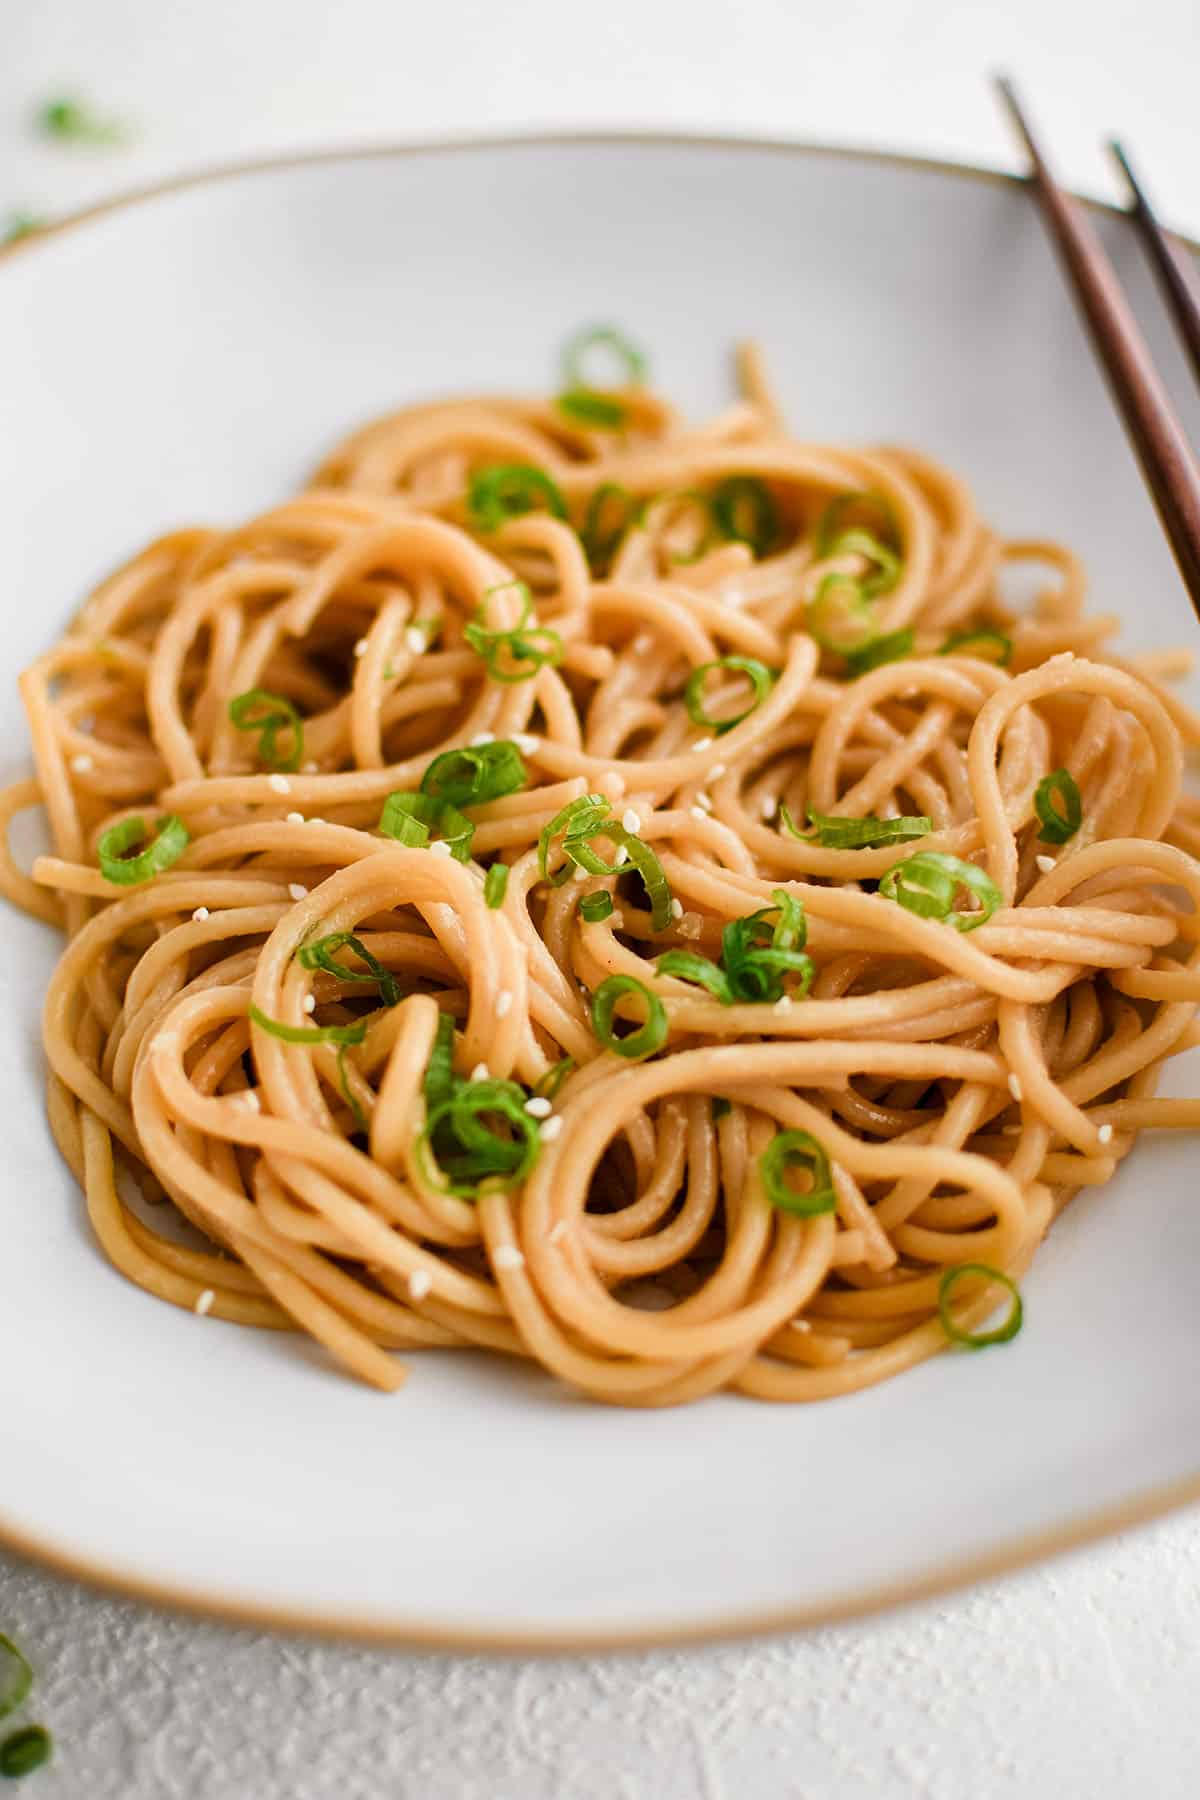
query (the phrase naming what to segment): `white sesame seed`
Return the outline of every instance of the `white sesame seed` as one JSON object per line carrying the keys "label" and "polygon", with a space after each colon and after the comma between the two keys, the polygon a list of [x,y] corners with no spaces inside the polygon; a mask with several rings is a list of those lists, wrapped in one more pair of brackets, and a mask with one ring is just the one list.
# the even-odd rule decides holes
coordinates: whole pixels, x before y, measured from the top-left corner
{"label": "white sesame seed", "polygon": [[693,752],[701,752],[712,746],[713,740],[711,736],[705,736],[690,746]]}
{"label": "white sesame seed", "polygon": [[309,818],[308,823],[315,825],[324,825],[328,823],[324,818],[316,815],[314,815]]}
{"label": "white sesame seed", "polygon": [[285,815],[285,822],[292,824],[304,824],[304,816],[301,812],[295,811],[291,811]]}
{"label": "white sesame seed", "polygon": [[554,1246],[560,1243],[565,1236],[567,1231],[566,1220],[558,1220],[547,1234],[547,1241]]}
{"label": "white sesame seed", "polygon": [[210,1312],[216,1297],[213,1289],[204,1289],[195,1300],[193,1311],[200,1316],[205,1316]]}
{"label": "white sesame seed", "polygon": [[296,882],[288,884],[288,892],[291,899],[297,902],[308,896],[309,890],[304,884]]}
{"label": "white sesame seed", "polygon": [[1018,1077],[1014,1074],[1009,1074],[1007,1082],[1008,1089],[1013,1099],[1019,1103],[1023,1098],[1023,1090]]}
{"label": "white sesame seed", "polygon": [[543,1142],[550,1142],[559,1136],[563,1128],[563,1119],[559,1116],[553,1116],[545,1121],[540,1127],[540,1137]]}
{"label": "white sesame seed", "polygon": [[428,1271],[423,1269],[414,1269],[408,1276],[407,1284],[410,1297],[415,1301],[419,1301],[429,1294],[432,1288],[432,1277]]}
{"label": "white sesame seed", "polygon": [[303,1003],[303,1009],[307,1015],[315,1012],[316,1006],[316,997],[311,993],[305,996]]}
{"label": "white sesame seed", "polygon": [[765,796],[761,803],[761,814],[764,821],[770,821],[774,818],[778,808],[778,800],[773,796]]}
{"label": "white sesame seed", "polygon": [[490,1079],[490,1072],[487,1063],[481,1061],[475,1065],[471,1072],[470,1079],[473,1081],[486,1080]]}
{"label": "white sesame seed", "polygon": [[785,994],[778,999],[774,1004],[773,1011],[777,1014],[784,1014],[791,1010],[793,1003],[791,997]]}
{"label": "white sesame seed", "polygon": [[703,821],[707,819],[708,815],[704,808],[697,804],[693,804],[689,809],[692,816]]}
{"label": "white sesame seed", "polygon": [[794,1319],[789,1322],[791,1329],[802,1333],[812,1331],[811,1323],[805,1319]]}
{"label": "white sesame seed", "polygon": [[479,747],[491,743],[495,741],[494,733],[485,730],[477,733],[469,740],[470,747]]}
{"label": "white sesame seed", "polygon": [[641,633],[633,641],[632,648],[635,653],[643,655],[651,651],[654,647],[654,636],[649,633]]}
{"label": "white sesame seed", "polygon": [[671,904],[671,912],[673,919],[680,920],[683,916],[684,909],[681,901],[677,897],[672,899]]}
{"label": "white sesame seed", "polygon": [[710,767],[709,776],[711,780],[716,780],[723,776],[727,771],[727,765],[721,762],[718,762]]}
{"label": "white sesame seed", "polygon": [[80,753],[70,758],[70,767],[72,771],[81,774],[89,773],[94,767],[94,758],[86,753]]}
{"label": "white sesame seed", "polygon": [[581,864],[577,864],[572,868],[571,879],[575,881],[582,881],[588,878],[588,872]]}
{"label": "white sesame seed", "polygon": [[437,855],[445,857],[452,857],[451,845],[443,839],[437,839],[432,842],[428,846],[431,852]]}
{"label": "white sesame seed", "polygon": [[1039,871],[1044,874],[1052,872],[1056,867],[1056,861],[1052,856],[1041,854],[1036,855],[1036,866]]}
{"label": "white sesame seed", "polygon": [[196,908],[193,912],[192,917],[195,922],[203,922],[209,919],[210,915],[210,909],[202,905]]}
{"label": "white sesame seed", "polygon": [[261,1101],[257,1092],[251,1089],[247,1089],[242,1091],[238,1097],[240,1103],[245,1110],[256,1113],[261,1112]]}
{"label": "white sesame seed", "polygon": [[495,1250],[492,1257],[493,1265],[498,1269],[516,1269],[524,1266],[524,1257],[521,1251],[513,1245],[500,1245]]}
{"label": "white sesame seed", "polygon": [[681,936],[690,939],[697,939],[701,936],[702,928],[702,921],[699,915],[695,913],[685,912],[684,916],[678,921],[678,931]]}
{"label": "white sesame seed", "polygon": [[548,1117],[552,1111],[552,1102],[545,1096],[533,1096],[524,1104],[524,1111],[532,1117],[543,1119]]}
{"label": "white sesame seed", "polygon": [[354,655],[356,659],[360,659],[366,654],[368,647],[368,641],[365,637],[358,640],[354,646]]}
{"label": "white sesame seed", "polygon": [[529,755],[534,753],[539,747],[540,741],[538,737],[527,733],[512,733],[512,741],[522,753]]}
{"label": "white sesame seed", "polygon": [[286,794],[290,792],[290,783],[284,775],[277,773],[273,773],[268,778],[267,784],[275,793]]}
{"label": "white sesame seed", "polygon": [[1105,1123],[1098,1128],[1098,1137],[1100,1142],[1105,1145],[1111,1143],[1114,1133],[1114,1129],[1111,1123]]}
{"label": "white sesame seed", "polygon": [[641,826],[641,817],[635,808],[628,808],[622,816],[622,826],[628,833],[639,833]]}
{"label": "white sesame seed", "polygon": [[420,626],[410,625],[404,633],[404,640],[407,648],[414,655],[419,655],[423,653],[427,642],[425,632]]}
{"label": "white sesame seed", "polygon": [[616,849],[613,860],[613,867],[618,868],[622,866],[628,859],[628,848],[623,844],[619,844]]}
{"label": "white sesame seed", "polygon": [[511,991],[503,990],[498,994],[495,1005],[495,1014],[498,1019],[502,1019],[507,1016],[513,1005],[513,996]]}
{"label": "white sesame seed", "polygon": [[696,795],[696,804],[702,808],[706,813],[711,812],[714,803],[710,795],[705,791],[699,791]]}

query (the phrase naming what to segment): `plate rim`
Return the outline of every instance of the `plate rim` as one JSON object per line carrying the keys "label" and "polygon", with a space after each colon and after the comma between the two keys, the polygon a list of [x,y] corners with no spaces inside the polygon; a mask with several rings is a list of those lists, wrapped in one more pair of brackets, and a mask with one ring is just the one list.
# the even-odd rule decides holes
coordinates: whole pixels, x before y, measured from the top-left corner
{"label": "plate rim", "polygon": [[[204,1588],[151,1578],[119,1564],[108,1566],[13,1524],[0,1510],[0,1548],[94,1591],[215,1622],[388,1648],[529,1656],[684,1647],[814,1630],[925,1602],[1086,1547],[1200,1501],[1200,1470],[1034,1533],[1020,1534],[984,1552],[947,1560],[915,1576],[848,1589],[812,1603],[730,1615],[683,1624],[665,1622],[640,1626],[506,1632],[480,1625],[455,1626],[428,1619],[388,1619],[226,1595]],[[374,141],[242,158],[205,165],[135,186],[71,212],[0,248],[0,266],[94,220],[199,187],[308,167],[495,149],[575,147],[620,148],[736,149],[789,156],[821,156],[1026,190],[1028,178],[1012,172],[883,148],[765,135],[676,131],[554,128],[545,130],[451,134],[387,143]],[[1090,211],[1125,219],[1124,209],[1105,200],[1075,195]],[[1200,255],[1200,242],[1176,231],[1171,236],[1194,255]]]}

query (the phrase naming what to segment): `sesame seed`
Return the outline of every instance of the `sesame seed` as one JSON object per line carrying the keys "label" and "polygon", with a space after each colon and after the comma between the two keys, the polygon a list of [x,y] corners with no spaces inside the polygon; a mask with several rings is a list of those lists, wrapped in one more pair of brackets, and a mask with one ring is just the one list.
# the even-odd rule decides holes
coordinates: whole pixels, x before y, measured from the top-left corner
{"label": "sesame seed", "polygon": [[628,833],[639,833],[641,826],[641,818],[636,809],[628,808],[622,816],[622,826]]}
{"label": "sesame seed", "polygon": [[492,1257],[493,1265],[499,1269],[516,1269],[524,1266],[524,1257],[521,1251],[513,1245],[500,1245],[495,1250]]}
{"label": "sesame seed", "polygon": [[707,819],[708,815],[704,808],[697,804],[693,804],[689,809],[692,816],[702,821]]}
{"label": "sesame seed", "polygon": [[241,1092],[238,1099],[245,1110],[256,1113],[261,1112],[261,1103],[258,1093],[250,1088]]}
{"label": "sesame seed", "polygon": [[290,783],[284,775],[277,773],[273,773],[268,777],[267,784],[275,793],[286,794],[290,792]]}
{"label": "sesame seed", "polygon": [[588,872],[581,864],[577,864],[572,868],[571,879],[575,881],[582,881],[588,878]]}
{"label": "sesame seed", "polygon": [[452,857],[451,845],[443,839],[436,839],[428,845],[431,852],[437,855],[445,857]]}
{"label": "sesame seed", "polygon": [[524,1111],[532,1117],[543,1119],[548,1117],[552,1110],[552,1102],[545,1096],[533,1096],[524,1104]]}
{"label": "sesame seed", "polygon": [[70,767],[73,772],[84,774],[90,772],[94,766],[94,760],[92,756],[86,753],[81,753],[72,757],[70,761]]}
{"label": "sesame seed", "polygon": [[1105,1145],[1111,1143],[1114,1133],[1114,1129],[1111,1123],[1105,1123],[1099,1127],[1098,1132],[1099,1141]]}
{"label": "sesame seed", "polygon": [[291,899],[297,902],[308,896],[309,891],[308,887],[303,884],[296,882],[288,884],[288,892]]}
{"label": "sesame seed", "polygon": [[565,1236],[567,1231],[566,1221],[561,1219],[556,1222],[547,1235],[547,1241],[554,1246],[560,1243]]}
{"label": "sesame seed", "polygon": [[727,765],[721,762],[718,762],[710,767],[709,774],[710,779],[716,780],[723,776],[727,771]]}
{"label": "sesame seed", "polygon": [[470,740],[470,747],[479,747],[491,743],[495,741],[494,733],[485,730],[477,733]]}
{"label": "sesame seed", "polygon": [[701,752],[710,747],[714,741],[711,736],[705,736],[693,744],[690,749],[694,752]]}
{"label": "sesame seed", "polygon": [[315,1012],[316,1006],[316,997],[311,993],[305,996],[303,1003],[303,1009],[307,1015]]}
{"label": "sesame seed", "polygon": [[360,659],[366,654],[368,647],[368,641],[365,637],[358,640],[354,646],[354,655],[356,659]]}
{"label": "sesame seed", "polygon": [[470,1079],[473,1081],[486,1080],[490,1079],[490,1074],[488,1065],[484,1062],[480,1062],[475,1065],[471,1072]]}
{"label": "sesame seed", "polygon": [[1023,1090],[1018,1077],[1014,1074],[1009,1074],[1007,1082],[1008,1089],[1014,1101],[1021,1102],[1023,1098]]}
{"label": "sesame seed", "polygon": [[654,648],[654,636],[649,633],[643,633],[636,636],[631,647],[636,654],[646,654]]}
{"label": "sesame seed", "polygon": [[210,909],[202,905],[196,908],[193,912],[192,917],[195,922],[203,922],[209,919],[210,915]]}
{"label": "sesame seed", "polygon": [[503,990],[498,994],[495,1005],[495,1013],[497,1018],[502,1019],[507,1016],[513,1005],[513,996],[511,991]]}
{"label": "sesame seed", "polygon": [[618,845],[613,858],[613,867],[621,867],[628,859],[628,848],[623,844]]}
{"label": "sesame seed", "polygon": [[209,1313],[215,1301],[215,1291],[210,1288],[202,1291],[195,1301],[193,1311],[200,1316],[204,1316]]}
{"label": "sesame seed", "polygon": [[534,735],[516,732],[512,734],[512,740],[519,750],[526,754],[532,754],[539,748],[540,740]]}
{"label": "sesame seed", "polygon": [[794,1319],[790,1322],[790,1328],[798,1332],[810,1332],[812,1328],[809,1321],[805,1319]]}
{"label": "sesame seed", "polygon": [[778,808],[778,800],[773,796],[766,796],[761,803],[761,814],[764,821],[770,821],[774,818]]}
{"label": "sesame seed", "polygon": [[546,1143],[552,1141],[559,1136],[563,1128],[563,1119],[559,1116],[553,1116],[545,1121],[540,1128],[540,1139]]}
{"label": "sesame seed", "polygon": [[673,919],[680,920],[683,916],[684,909],[681,901],[677,897],[672,899],[671,904],[671,912]]}
{"label": "sesame seed", "polygon": [[705,791],[701,791],[696,794],[696,804],[702,808],[705,812],[710,812],[713,807],[713,801],[710,795]]}
{"label": "sesame seed", "polygon": [[301,812],[295,811],[291,811],[285,815],[285,822],[292,824],[304,824],[304,816]]}
{"label": "sesame seed", "polygon": [[426,647],[426,636],[423,629],[415,625],[411,625],[405,631],[404,638],[406,646],[413,655],[421,655]]}
{"label": "sesame seed", "polygon": [[1036,867],[1041,873],[1046,874],[1052,872],[1057,866],[1054,858],[1048,855],[1038,854],[1036,857]]}
{"label": "sesame seed", "polygon": [[432,1288],[432,1277],[428,1271],[423,1269],[414,1269],[408,1276],[407,1284],[410,1297],[415,1301],[419,1301],[429,1294]]}
{"label": "sesame seed", "polygon": [[791,1010],[793,1003],[791,997],[785,994],[778,999],[774,1004],[773,1011],[777,1014],[784,1014]]}
{"label": "sesame seed", "polygon": [[689,939],[697,939],[701,936],[702,928],[702,920],[697,913],[686,912],[678,924],[679,935]]}

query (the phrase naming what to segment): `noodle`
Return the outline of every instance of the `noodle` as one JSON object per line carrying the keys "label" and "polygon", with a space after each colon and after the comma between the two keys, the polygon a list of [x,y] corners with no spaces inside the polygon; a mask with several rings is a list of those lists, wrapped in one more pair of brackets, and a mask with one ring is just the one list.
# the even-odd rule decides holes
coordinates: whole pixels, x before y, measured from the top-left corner
{"label": "noodle", "polygon": [[[37,773],[0,799],[0,889],[68,937],[44,1005],[51,1122],[107,1258],[134,1283],[173,1305],[243,1324],[305,1330],[352,1374],[388,1390],[404,1378],[396,1350],[473,1345],[532,1360],[589,1397],[636,1406],[684,1402],[724,1387],[776,1401],[843,1395],[899,1373],[988,1321],[1074,1191],[1109,1180],[1141,1129],[1200,1127],[1200,1102],[1154,1097],[1164,1061],[1199,1040],[1200,812],[1181,784],[1200,721],[1161,685],[1188,665],[1172,651],[1123,660],[1109,649],[1117,621],[1085,616],[1082,566],[1053,542],[1002,540],[982,522],[962,481],[915,451],[806,445],[787,435],[757,352],[740,351],[742,402],[695,428],[635,379],[550,400],[466,399],[414,407],[362,428],[329,455],[307,491],[233,531],[179,530],[104,581],[57,644],[20,678]],[[13,818],[43,807],[55,849],[24,873],[6,842]],[[1043,570],[1042,590],[1024,611],[1004,597],[1018,564]]]}

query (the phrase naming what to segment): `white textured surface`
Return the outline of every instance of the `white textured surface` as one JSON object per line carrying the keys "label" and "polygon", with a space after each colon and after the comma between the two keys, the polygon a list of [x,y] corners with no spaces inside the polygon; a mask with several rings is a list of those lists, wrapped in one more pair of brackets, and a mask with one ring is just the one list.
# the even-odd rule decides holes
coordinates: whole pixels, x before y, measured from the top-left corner
{"label": "white textured surface", "polygon": [[[23,1790],[55,1800],[610,1800],[995,1800],[1044,1795],[1191,1800],[1200,1767],[1200,1525],[1193,1514],[1003,1585],[904,1616],[756,1647],[532,1664],[349,1651],[221,1630],[105,1601],[0,1557],[0,1625],[25,1643],[39,1670],[36,1709],[58,1736],[58,1760]],[[620,0],[586,10],[554,0],[444,0],[434,9],[381,0],[90,0],[4,0],[0,100],[0,208],[58,209],[198,161],[314,143],[550,124],[656,124],[854,139],[1008,165],[1011,151],[979,81],[996,61],[1022,75],[1074,183],[1111,191],[1095,135],[1116,122],[1137,148],[1167,212],[1200,233],[1200,144],[1194,104],[1194,0],[1079,5],[1030,0],[967,7],[936,0],[848,0],[831,16],[797,0],[743,0],[740,6]],[[142,124],[137,148],[107,157],[36,146],[25,124],[34,100],[74,86]]]}

